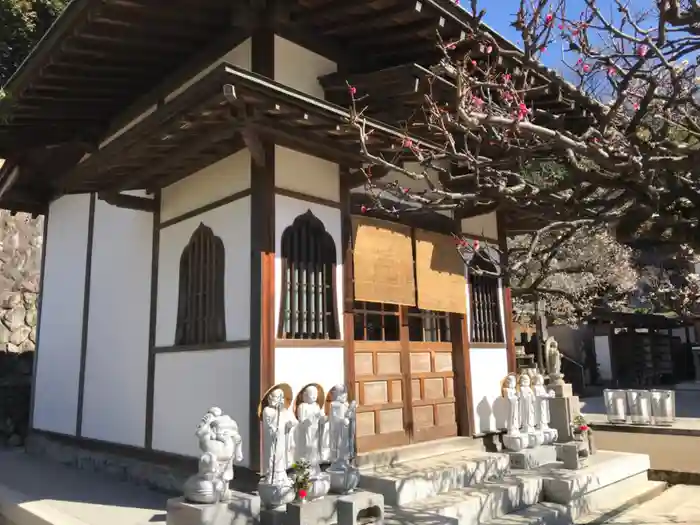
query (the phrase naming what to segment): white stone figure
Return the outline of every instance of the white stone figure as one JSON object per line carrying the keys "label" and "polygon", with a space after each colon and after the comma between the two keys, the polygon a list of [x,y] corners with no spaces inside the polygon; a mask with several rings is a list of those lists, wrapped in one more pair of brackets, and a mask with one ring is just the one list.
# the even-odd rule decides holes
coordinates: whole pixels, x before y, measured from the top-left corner
{"label": "white stone figure", "polygon": [[550,335],[545,342],[546,367],[548,375],[551,381],[556,384],[561,384],[563,376],[561,373],[561,355],[558,349],[558,342]]}
{"label": "white stone figure", "polygon": [[527,436],[523,437],[520,432],[520,419],[519,398],[517,390],[517,380],[515,375],[509,374],[502,382],[502,396],[508,401],[508,408],[507,431],[503,438],[504,445],[511,451],[519,451],[526,447],[528,443]]}
{"label": "white stone figure", "polygon": [[296,443],[296,455],[297,459],[304,459],[308,461],[311,467],[313,473],[320,472],[321,451],[322,435],[327,417],[318,403],[318,398],[319,392],[317,387],[313,385],[309,385],[304,390],[302,394],[303,401],[297,407],[298,431]]}
{"label": "white stone figure", "polygon": [[354,415],[350,411],[350,405],[348,401],[348,395],[346,385],[336,385],[333,390],[333,396],[330,406],[329,420],[330,426],[330,437],[331,459],[334,463],[339,462],[345,463],[352,455],[350,434],[351,426],[350,416]]}
{"label": "white stone figure", "polygon": [[278,484],[283,485],[288,483],[289,479],[286,471],[292,465],[292,431],[297,423],[296,419],[293,414],[285,405],[285,396],[282,389],[274,389],[268,394],[267,405],[262,411],[263,433],[263,460],[262,464],[263,474],[266,483],[273,485]]}
{"label": "white stone figure", "polygon": [[543,436],[541,432],[536,429],[536,398],[531,386],[531,380],[529,375],[525,374],[521,374],[519,380],[519,397],[520,429],[522,434],[526,434],[529,440],[528,447],[540,446],[543,442]]}
{"label": "white stone figure", "polygon": [[503,395],[508,401],[509,407],[507,425],[507,435],[516,436],[520,435],[520,424],[519,401],[517,390],[517,381],[515,376],[511,374],[507,376],[503,390]]}
{"label": "white stone figure", "polygon": [[184,484],[184,494],[186,499],[198,503],[214,503],[228,499],[229,495],[229,483],[234,477],[233,464],[241,462],[243,458],[242,449],[242,439],[238,431],[238,424],[228,416],[223,414],[220,408],[212,406],[201,420],[195,432],[202,454],[200,458],[198,474],[189,478]]}
{"label": "white stone figure", "polygon": [[349,403],[346,385],[337,385],[333,388],[329,416],[330,438],[330,456],[333,462],[326,472],[330,475],[331,487],[332,492],[343,494],[353,492],[359,483],[359,469],[351,464],[355,454],[356,401]]}
{"label": "white stone figure", "polygon": [[536,430],[543,432],[544,444],[550,444],[554,442],[558,436],[558,431],[549,426],[550,420],[550,408],[549,404],[551,398],[555,397],[555,393],[551,390],[547,390],[544,385],[544,378],[541,374],[537,374],[533,380],[533,390],[535,395],[536,403],[535,417],[536,423]]}

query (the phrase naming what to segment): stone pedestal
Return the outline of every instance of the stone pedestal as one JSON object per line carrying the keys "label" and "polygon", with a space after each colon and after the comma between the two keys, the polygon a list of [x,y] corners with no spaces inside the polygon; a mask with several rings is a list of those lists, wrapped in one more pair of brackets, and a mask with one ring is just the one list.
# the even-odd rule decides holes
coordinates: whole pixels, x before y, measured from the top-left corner
{"label": "stone pedestal", "polygon": [[215,504],[195,504],[187,502],[183,497],[168,499],[166,507],[167,514],[166,525],[257,525],[260,519],[261,505],[259,496],[233,491],[231,499],[227,502],[223,502]]}
{"label": "stone pedestal", "polygon": [[565,443],[573,440],[573,434],[571,424],[574,418],[580,414],[580,405],[578,396],[571,396],[567,397],[554,397],[549,399],[550,415],[550,426],[557,430],[557,443]]}
{"label": "stone pedestal", "polygon": [[527,434],[511,435],[507,434],[503,436],[503,443],[507,450],[515,452],[518,452],[528,447],[529,445],[529,440]]}
{"label": "stone pedestal", "polygon": [[508,451],[510,458],[510,467],[513,469],[533,469],[557,461],[557,452],[555,446],[551,445],[544,445],[539,447],[523,450],[518,452]]}
{"label": "stone pedestal", "polygon": [[373,522],[382,523],[384,515],[384,495],[360,490],[348,495],[329,495],[321,499],[302,503],[297,501],[287,504],[286,508],[270,509],[263,510],[260,515],[260,525],[305,525],[309,524],[322,525],[357,525],[358,518],[364,522]]}

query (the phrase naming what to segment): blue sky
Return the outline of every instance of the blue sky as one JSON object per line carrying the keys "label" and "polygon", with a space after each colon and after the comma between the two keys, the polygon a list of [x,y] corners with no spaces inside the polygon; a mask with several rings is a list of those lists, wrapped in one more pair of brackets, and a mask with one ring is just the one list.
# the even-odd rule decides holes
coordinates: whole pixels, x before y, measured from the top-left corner
{"label": "blue sky", "polygon": [[[514,19],[521,0],[479,0],[478,4],[480,9],[485,9],[486,13],[484,21],[488,25],[506,38],[520,46],[521,44],[518,32],[510,25]],[[544,54],[541,58],[544,63],[549,66],[554,68],[559,69],[561,58],[560,46],[555,46],[552,50]],[[584,9],[586,4],[584,0],[567,0],[567,11],[571,17],[578,17],[578,14]],[[611,0],[598,0],[599,6],[605,10],[612,3]],[[647,3],[647,0],[632,0],[632,5],[643,5]],[[469,0],[462,0],[461,3],[467,7]]]}

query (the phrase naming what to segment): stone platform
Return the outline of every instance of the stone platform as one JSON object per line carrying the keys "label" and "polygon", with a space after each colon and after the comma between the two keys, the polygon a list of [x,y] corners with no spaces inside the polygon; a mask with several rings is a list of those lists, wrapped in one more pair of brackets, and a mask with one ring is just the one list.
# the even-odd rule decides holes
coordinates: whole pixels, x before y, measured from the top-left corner
{"label": "stone platform", "polygon": [[[666,484],[647,480],[648,456],[636,454],[624,454],[602,451],[588,459],[586,464],[578,470],[565,470],[561,462],[555,460],[531,469],[509,469],[512,454],[463,451],[393,465],[363,473],[361,485],[383,493],[388,504],[385,510],[385,524],[448,525],[569,525],[622,508],[631,503],[641,501],[656,495],[665,489]],[[538,453],[529,452],[530,457]]]}

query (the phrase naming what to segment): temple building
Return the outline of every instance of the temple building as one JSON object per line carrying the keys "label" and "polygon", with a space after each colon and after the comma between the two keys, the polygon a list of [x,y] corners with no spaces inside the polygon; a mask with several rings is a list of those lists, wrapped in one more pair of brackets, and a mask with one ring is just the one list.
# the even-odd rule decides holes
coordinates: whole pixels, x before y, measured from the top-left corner
{"label": "temple building", "polygon": [[[337,383],[348,383],[358,404],[357,441],[359,453],[455,436],[485,436],[503,429],[496,403],[504,376],[515,369],[509,293],[497,275],[470,275],[454,244],[454,232],[496,247],[505,241],[505,218],[496,210],[461,209],[454,213],[377,216],[361,211],[368,204],[359,131],[350,124],[348,83],[367,97],[366,131],[372,132],[367,145],[372,154],[412,161],[406,138],[428,150],[441,144],[410,123],[430,83],[426,68],[437,62],[436,31],[449,41],[466,37],[474,20],[452,0],[246,0],[73,0],[7,85],[6,117],[0,125],[0,156],[7,159],[0,172],[0,207],[47,215],[37,351],[32,400],[30,439],[161,462],[197,456],[193,424],[214,404],[237,421],[244,441],[245,465],[256,471],[260,461],[258,405],[262,394],[275,383],[288,383],[296,395],[307,383],[319,383],[326,393]],[[577,94],[559,81],[535,101],[550,112],[586,118]],[[417,185],[390,171],[376,176]],[[553,82],[545,70],[535,81]],[[516,49],[496,34],[504,48]]]}

